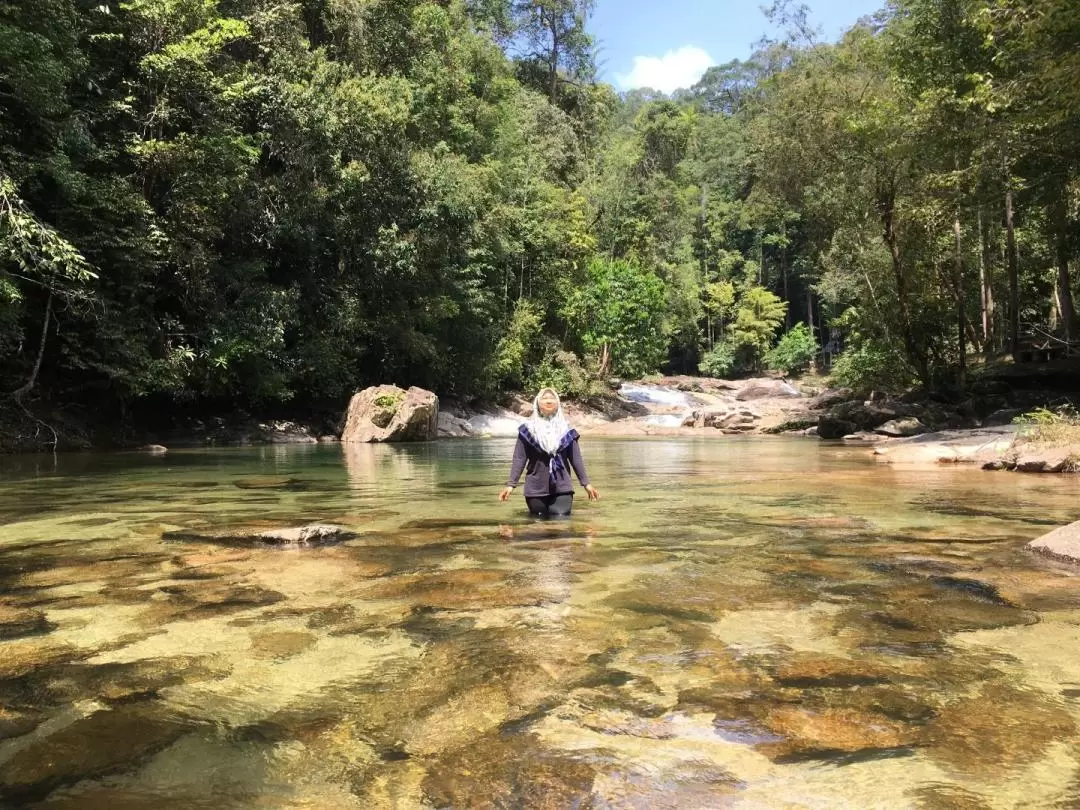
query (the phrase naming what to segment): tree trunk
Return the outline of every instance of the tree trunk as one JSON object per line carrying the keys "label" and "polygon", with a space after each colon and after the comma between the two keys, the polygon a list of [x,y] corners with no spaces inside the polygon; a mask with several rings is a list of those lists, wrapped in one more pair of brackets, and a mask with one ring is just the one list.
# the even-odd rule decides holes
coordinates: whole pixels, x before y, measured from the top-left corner
{"label": "tree trunk", "polygon": [[50,290],[47,300],[41,335],[36,359],[29,378],[25,384],[11,393],[17,404],[22,405],[22,398],[32,390],[36,384],[43,361],[49,328],[51,323],[53,304],[53,295]]}
{"label": "tree trunk", "polygon": [[890,252],[900,315],[902,334],[906,353],[923,383],[929,384],[929,369],[927,359],[920,349],[913,333],[910,306],[908,296],[906,272],[903,263],[895,227],[895,193],[890,190],[878,192],[878,206],[883,228],[883,238]]}
{"label": "tree trunk", "polygon": [[995,350],[994,316],[993,275],[987,227],[982,205],[977,210],[978,221],[980,286],[980,307],[982,331],[981,335],[983,352],[989,358]]}
{"label": "tree trunk", "polygon": [[1060,318],[1060,326],[1064,338],[1070,346],[1077,338],[1077,321],[1071,288],[1069,261],[1068,216],[1066,195],[1067,191],[1067,183],[1063,181],[1053,205],[1053,224],[1055,231],[1055,242],[1057,271],[1057,279],[1055,291],[1055,302]]}
{"label": "tree trunk", "polygon": [[[1019,301],[1018,278],[1018,258],[1014,227],[1013,193],[1011,185],[1006,189],[1005,202],[1005,217],[1007,244],[1007,259],[1009,282],[1009,342],[1010,350],[1015,360],[1019,352]],[[1008,183],[1010,178],[1005,178]]]}
{"label": "tree trunk", "polygon": [[957,332],[959,351],[958,383],[961,388],[966,387],[967,363],[966,329],[965,304],[964,273],[962,251],[962,234],[960,218],[957,211],[953,227],[955,244],[954,255],[954,281],[956,288]]}
{"label": "tree trunk", "polygon": [[560,52],[559,51],[561,45],[558,26],[558,14],[552,10],[549,16],[548,23],[552,38],[551,49],[549,56],[549,99],[551,104],[555,105],[558,87],[558,65]]}

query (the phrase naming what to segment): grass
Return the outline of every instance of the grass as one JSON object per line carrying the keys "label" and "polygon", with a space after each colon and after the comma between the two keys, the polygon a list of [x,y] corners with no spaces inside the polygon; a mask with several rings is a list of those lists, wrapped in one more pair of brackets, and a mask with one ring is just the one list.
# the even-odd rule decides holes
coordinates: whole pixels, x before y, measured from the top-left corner
{"label": "grass", "polygon": [[379,409],[396,410],[398,406],[404,397],[400,394],[382,394],[374,399],[374,403]]}
{"label": "grass", "polygon": [[1080,415],[1073,405],[1069,404],[1053,410],[1042,407],[1018,416],[1014,421],[1018,428],[1017,438],[1025,443],[1056,446],[1073,445],[1080,446]]}

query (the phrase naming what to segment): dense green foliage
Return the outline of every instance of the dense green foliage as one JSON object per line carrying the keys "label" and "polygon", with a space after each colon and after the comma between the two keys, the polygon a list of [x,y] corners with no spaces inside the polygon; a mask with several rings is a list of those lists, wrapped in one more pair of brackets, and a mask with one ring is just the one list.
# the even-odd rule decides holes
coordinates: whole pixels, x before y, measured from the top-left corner
{"label": "dense green foliage", "polygon": [[976,351],[988,355],[1015,349],[1027,331],[1077,341],[1072,265],[1077,254],[1080,146],[1080,7],[1069,0],[897,0],[834,44],[818,43],[802,11],[780,2],[771,11],[794,33],[785,41],[763,43],[750,61],[719,66],[675,99],[642,90],[620,96],[595,79],[585,0],[44,0],[29,4],[0,0],[0,375],[19,404],[38,400],[115,412],[163,401],[207,407],[338,404],[359,385],[393,381],[466,396],[548,381],[583,392],[606,374],[636,376],[655,371],[798,371],[837,333],[848,347],[834,365],[837,376],[854,384],[955,383]]}

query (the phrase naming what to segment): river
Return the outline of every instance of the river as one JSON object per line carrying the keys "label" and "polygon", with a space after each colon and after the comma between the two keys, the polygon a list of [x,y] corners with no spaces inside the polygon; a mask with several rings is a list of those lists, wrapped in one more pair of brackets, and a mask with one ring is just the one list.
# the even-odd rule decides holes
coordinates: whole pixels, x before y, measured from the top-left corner
{"label": "river", "polygon": [[[0,459],[0,804],[4,806],[122,810],[188,808],[991,808],[1080,806],[1080,576],[1023,551],[1024,542],[1078,517],[1075,480],[955,469],[909,470],[876,464],[862,451],[797,439],[584,440],[600,503],[579,502],[569,523],[533,523],[519,502],[497,503],[512,447],[508,440],[466,440],[419,446],[289,447]],[[162,541],[167,532],[299,525],[314,521],[345,525],[359,536],[341,545],[288,551]]]}

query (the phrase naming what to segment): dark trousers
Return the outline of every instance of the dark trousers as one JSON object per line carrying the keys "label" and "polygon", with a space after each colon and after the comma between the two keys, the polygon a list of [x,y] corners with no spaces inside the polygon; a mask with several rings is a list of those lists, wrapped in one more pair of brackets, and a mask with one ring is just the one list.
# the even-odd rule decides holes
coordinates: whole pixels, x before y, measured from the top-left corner
{"label": "dark trousers", "polygon": [[568,518],[571,514],[573,502],[573,493],[568,493],[557,495],[550,495],[546,497],[527,497],[526,501],[530,512],[533,516],[544,518]]}

